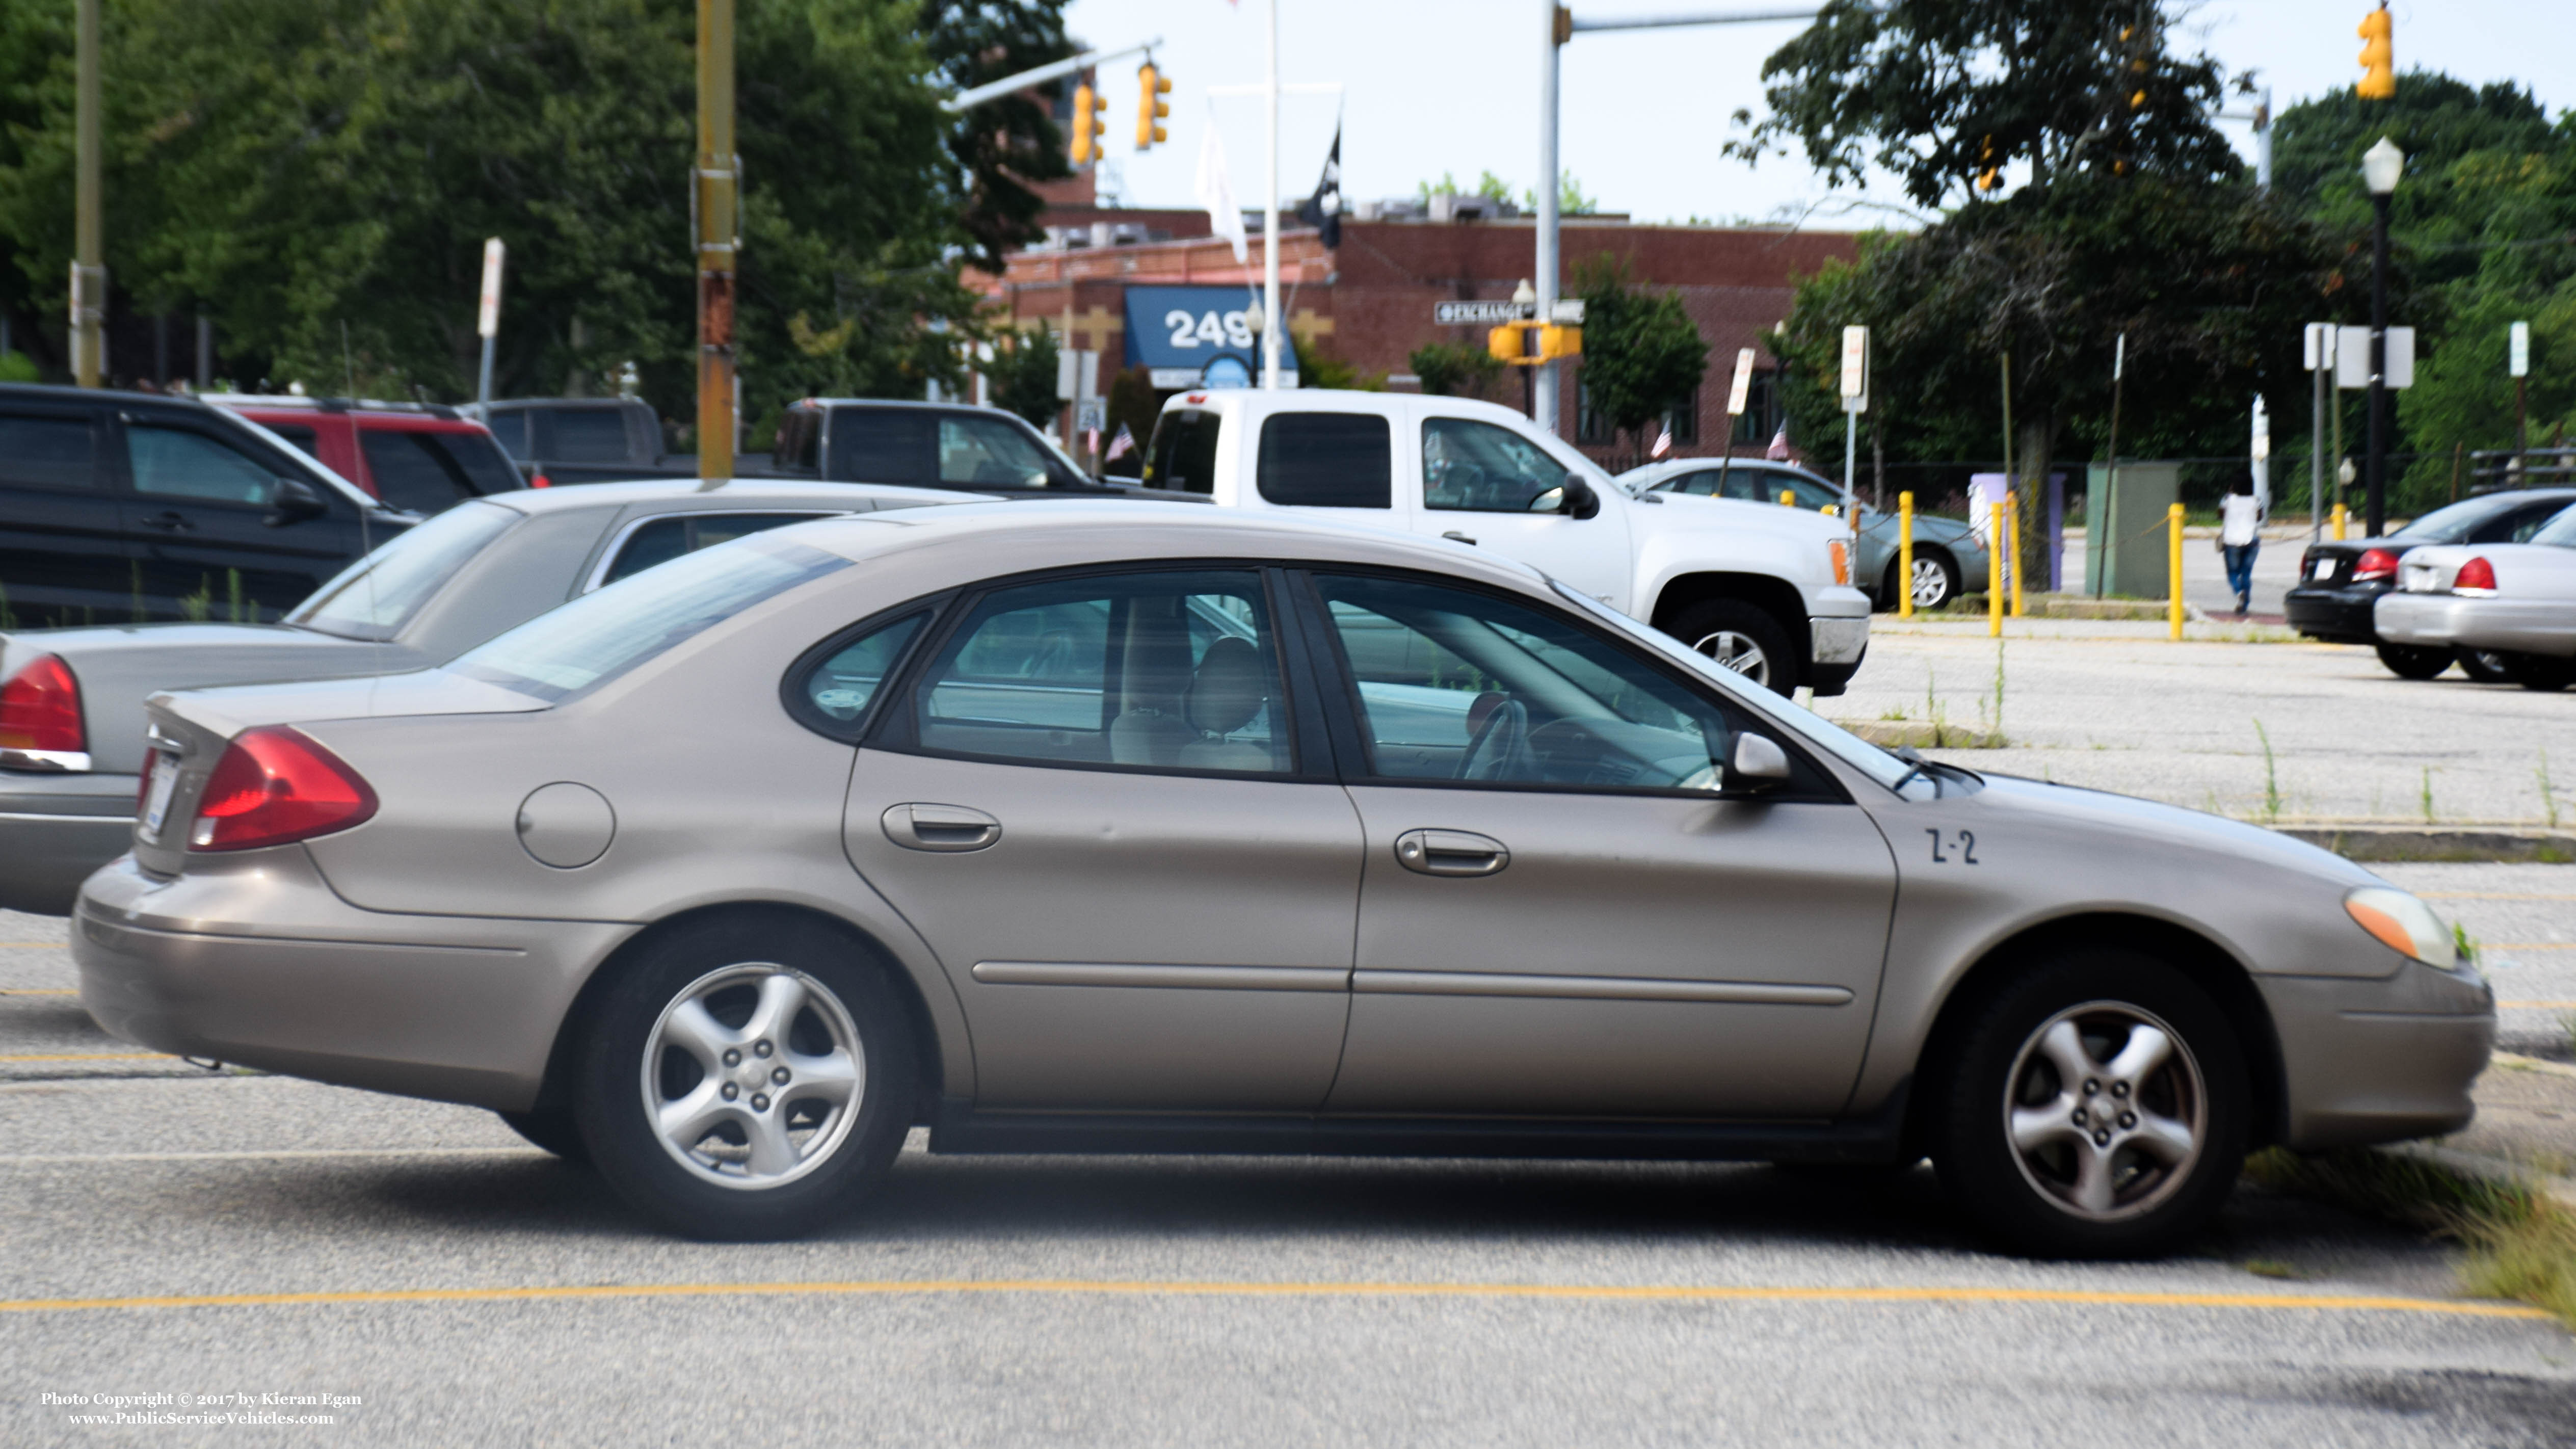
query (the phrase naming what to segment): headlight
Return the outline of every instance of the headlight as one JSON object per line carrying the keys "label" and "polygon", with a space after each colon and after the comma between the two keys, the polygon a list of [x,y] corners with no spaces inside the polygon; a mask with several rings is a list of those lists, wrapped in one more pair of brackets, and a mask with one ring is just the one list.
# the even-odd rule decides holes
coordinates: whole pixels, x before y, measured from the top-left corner
{"label": "headlight", "polygon": [[2449,969],[2456,965],[2457,947],[2453,934],[2426,904],[2410,893],[2390,887],[2362,887],[2348,892],[2344,902],[2348,914],[2371,936],[2400,953],[2437,968]]}

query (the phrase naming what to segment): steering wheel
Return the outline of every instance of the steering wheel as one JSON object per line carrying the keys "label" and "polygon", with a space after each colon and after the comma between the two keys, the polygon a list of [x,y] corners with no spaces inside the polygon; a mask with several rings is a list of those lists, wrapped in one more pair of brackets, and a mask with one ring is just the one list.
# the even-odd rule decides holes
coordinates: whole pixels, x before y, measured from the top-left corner
{"label": "steering wheel", "polygon": [[1526,707],[1516,700],[1505,699],[1491,710],[1462,755],[1454,777],[1461,780],[1522,780],[1534,777],[1528,742],[1530,732]]}

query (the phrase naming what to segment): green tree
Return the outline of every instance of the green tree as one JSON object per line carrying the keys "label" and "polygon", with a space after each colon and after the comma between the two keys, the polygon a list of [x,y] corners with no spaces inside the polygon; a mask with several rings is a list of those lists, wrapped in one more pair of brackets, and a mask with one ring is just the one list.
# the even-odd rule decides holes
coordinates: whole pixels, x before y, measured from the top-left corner
{"label": "green tree", "polygon": [[[1003,253],[1043,237],[1037,218],[1045,203],[1026,183],[1056,180],[1072,175],[1063,137],[1046,104],[1060,96],[1066,83],[1059,79],[1036,88],[1037,99],[1018,94],[989,102],[952,124],[947,146],[967,179],[962,224],[970,240],[970,261],[982,270],[999,273]],[[944,84],[960,91],[1073,55],[1061,17],[1064,0],[923,0],[918,24]]]}
{"label": "green tree", "polygon": [[1057,390],[1060,349],[1054,334],[1042,326],[1025,332],[1008,333],[995,340],[993,359],[984,366],[993,404],[1021,417],[1043,430],[1054,425],[1063,406]]}
{"label": "green tree", "polygon": [[1483,345],[1461,342],[1433,342],[1411,351],[1407,363],[1418,378],[1421,391],[1429,395],[1459,396],[1489,400],[1506,366]]}
{"label": "green tree", "polygon": [[1707,371],[1708,349],[1676,294],[1642,290],[1632,285],[1625,264],[1615,256],[1602,253],[1579,262],[1574,269],[1574,288],[1585,302],[1584,347],[1581,376],[1593,410],[1617,432],[1636,433],[1688,399]]}

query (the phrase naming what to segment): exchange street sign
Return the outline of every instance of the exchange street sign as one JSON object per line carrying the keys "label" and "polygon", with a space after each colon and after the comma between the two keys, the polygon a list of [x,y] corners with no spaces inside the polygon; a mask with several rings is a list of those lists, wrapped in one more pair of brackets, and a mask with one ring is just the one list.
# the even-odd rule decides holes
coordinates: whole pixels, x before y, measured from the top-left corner
{"label": "exchange street sign", "polygon": [[1444,301],[1435,304],[1433,319],[1436,325],[1492,325],[1529,319],[1535,308],[1506,299],[1472,301]]}

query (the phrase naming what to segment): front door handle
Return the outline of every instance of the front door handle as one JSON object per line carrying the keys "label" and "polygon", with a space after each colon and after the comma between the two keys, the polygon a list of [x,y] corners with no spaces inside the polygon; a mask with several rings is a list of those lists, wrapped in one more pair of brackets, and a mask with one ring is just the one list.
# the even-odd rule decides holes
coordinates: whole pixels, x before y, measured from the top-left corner
{"label": "front door handle", "polygon": [[1459,531],[1446,531],[1440,536],[1447,540],[1456,541],[1469,546],[1476,546],[1478,541],[1474,538]]}
{"label": "front door handle", "polygon": [[1394,849],[1399,863],[1411,871],[1434,876],[1488,876],[1501,872],[1510,862],[1509,850],[1499,841],[1476,833],[1442,829],[1414,829],[1401,834]]}
{"label": "front door handle", "polygon": [[177,512],[166,510],[160,513],[146,516],[139,521],[146,527],[163,531],[193,531],[193,526],[186,517]]}
{"label": "front door handle", "polygon": [[881,818],[882,830],[892,842],[905,848],[935,852],[963,852],[984,849],[998,842],[1003,832],[1000,822],[989,814],[965,807],[922,802],[902,802],[888,808]]}

